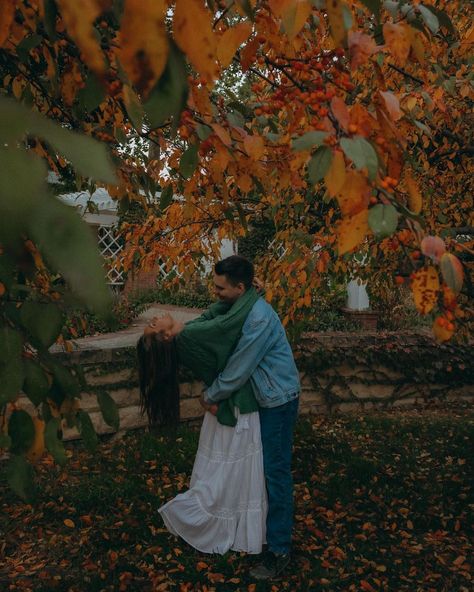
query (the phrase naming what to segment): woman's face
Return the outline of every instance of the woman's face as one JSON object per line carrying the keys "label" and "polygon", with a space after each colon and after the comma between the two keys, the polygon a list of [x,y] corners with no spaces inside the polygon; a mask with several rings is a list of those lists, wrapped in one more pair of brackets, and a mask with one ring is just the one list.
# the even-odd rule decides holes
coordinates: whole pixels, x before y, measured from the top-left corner
{"label": "woman's face", "polygon": [[151,321],[149,325],[151,332],[160,334],[164,341],[169,341],[178,333],[180,329],[180,325],[174,321],[170,314],[166,314],[160,317],[154,317]]}

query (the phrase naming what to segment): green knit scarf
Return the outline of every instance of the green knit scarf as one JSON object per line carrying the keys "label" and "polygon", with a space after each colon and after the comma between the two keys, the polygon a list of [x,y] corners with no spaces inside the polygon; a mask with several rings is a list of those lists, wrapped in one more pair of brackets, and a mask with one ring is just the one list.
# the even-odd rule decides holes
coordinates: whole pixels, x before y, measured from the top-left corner
{"label": "green knit scarf", "polygon": [[[176,343],[179,361],[190,369],[196,378],[203,381],[209,387],[218,375],[223,371],[241,336],[243,325],[250,311],[259,297],[255,289],[251,287],[233,304],[218,302],[212,305],[199,317],[185,324],[184,328],[176,339]],[[249,380],[242,387],[228,398],[219,403],[217,418],[222,425],[235,426],[236,422],[234,407],[238,408],[241,413],[250,413],[258,410],[258,406]]]}

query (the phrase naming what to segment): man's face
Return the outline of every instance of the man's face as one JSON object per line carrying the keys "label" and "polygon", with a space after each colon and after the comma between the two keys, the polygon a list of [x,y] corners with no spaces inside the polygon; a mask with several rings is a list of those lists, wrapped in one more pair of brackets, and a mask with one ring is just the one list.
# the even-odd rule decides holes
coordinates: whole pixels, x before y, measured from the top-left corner
{"label": "man's face", "polygon": [[219,300],[230,303],[234,303],[245,291],[245,285],[241,282],[234,286],[228,279],[225,275],[220,275],[214,274],[214,290],[215,294]]}

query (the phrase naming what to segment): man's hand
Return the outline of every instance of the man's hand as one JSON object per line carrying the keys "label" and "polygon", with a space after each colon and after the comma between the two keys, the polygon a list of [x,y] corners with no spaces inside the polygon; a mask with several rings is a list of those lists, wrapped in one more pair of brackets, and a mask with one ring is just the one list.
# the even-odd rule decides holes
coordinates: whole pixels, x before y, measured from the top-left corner
{"label": "man's hand", "polygon": [[216,404],[211,404],[206,402],[203,394],[201,394],[199,402],[204,409],[214,415],[214,416],[217,415],[218,409],[218,405]]}

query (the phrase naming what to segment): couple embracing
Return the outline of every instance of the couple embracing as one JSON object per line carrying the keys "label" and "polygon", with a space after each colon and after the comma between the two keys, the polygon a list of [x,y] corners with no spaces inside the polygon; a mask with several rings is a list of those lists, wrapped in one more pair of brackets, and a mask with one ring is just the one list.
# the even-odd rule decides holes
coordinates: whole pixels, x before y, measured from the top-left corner
{"label": "couple embracing", "polygon": [[217,263],[214,269],[214,288],[218,300],[199,317],[183,325],[168,315],[153,319],[138,344],[140,384],[142,403],[152,425],[175,422],[179,416],[178,365],[185,365],[206,385],[201,396],[201,404],[206,410],[200,434],[199,445],[188,491],[175,497],[159,509],[168,530],[202,552],[224,554],[228,549],[259,555],[265,542],[267,547],[260,563],[249,571],[255,579],[269,579],[282,573],[289,563],[293,520],[293,486],[291,472],[293,432],[297,415],[300,384],[294,358],[283,327],[275,311],[259,294],[252,263],[241,256],[231,256]]}

